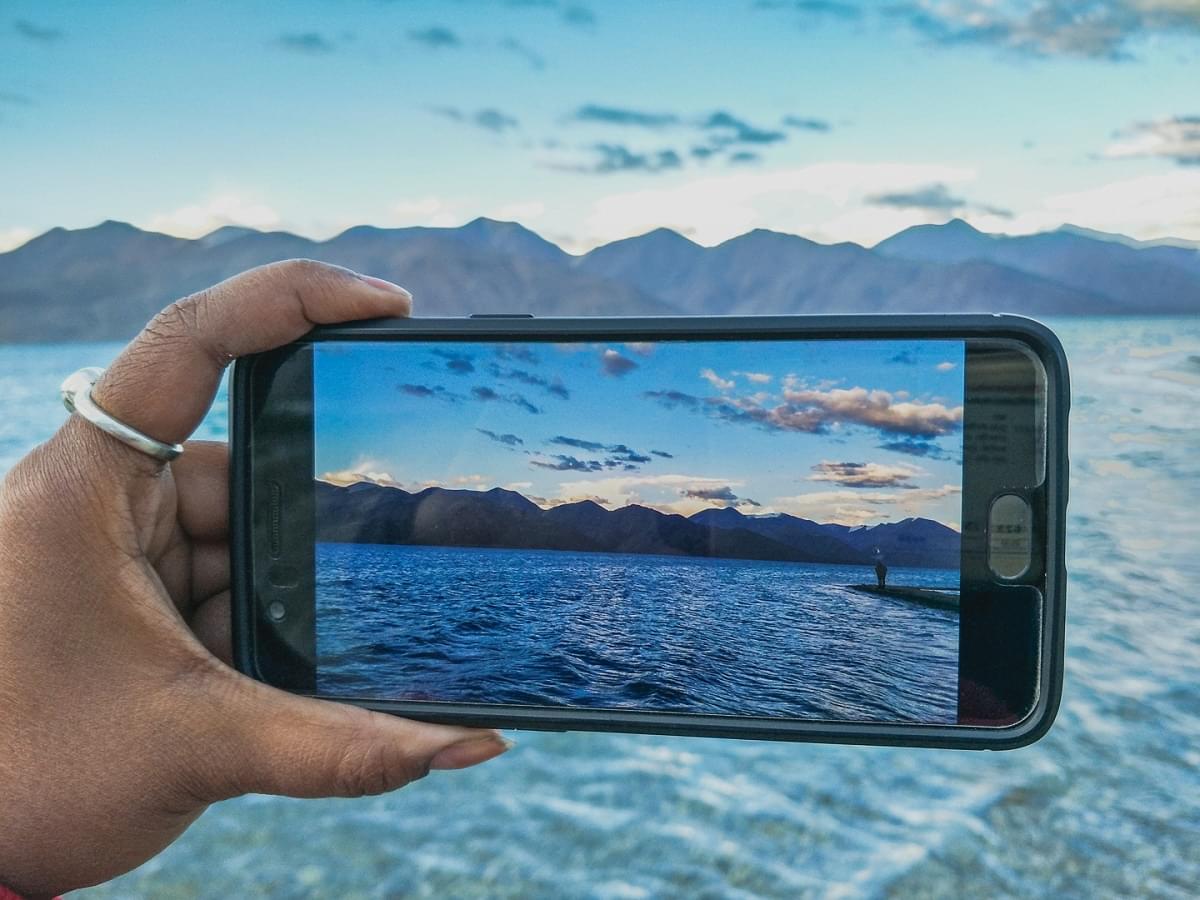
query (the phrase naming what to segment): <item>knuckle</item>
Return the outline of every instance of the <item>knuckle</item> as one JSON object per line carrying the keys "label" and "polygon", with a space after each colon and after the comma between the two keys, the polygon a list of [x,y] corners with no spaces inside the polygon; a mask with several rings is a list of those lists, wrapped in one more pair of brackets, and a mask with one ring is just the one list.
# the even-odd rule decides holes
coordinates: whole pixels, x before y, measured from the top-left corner
{"label": "knuckle", "polygon": [[299,258],[275,264],[284,283],[303,305],[306,299],[311,298],[325,303],[334,295],[345,288],[348,270],[307,258]]}
{"label": "knuckle", "polygon": [[380,738],[373,727],[366,725],[358,736],[341,749],[334,770],[333,788],[338,796],[358,797],[382,794],[424,777],[428,772],[428,762],[415,756],[404,748]]}
{"label": "knuckle", "polygon": [[324,284],[332,281],[339,270],[326,264],[307,258],[298,258],[273,264],[271,268],[285,281],[292,284]]}

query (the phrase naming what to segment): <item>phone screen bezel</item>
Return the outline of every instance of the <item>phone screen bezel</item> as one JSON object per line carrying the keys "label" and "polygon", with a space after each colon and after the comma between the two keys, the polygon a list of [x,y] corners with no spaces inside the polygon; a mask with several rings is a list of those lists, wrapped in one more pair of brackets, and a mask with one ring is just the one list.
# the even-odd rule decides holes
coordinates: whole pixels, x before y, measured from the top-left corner
{"label": "phone screen bezel", "polygon": [[[1031,460],[1045,475],[1030,491],[1043,572],[1020,585],[992,585],[1005,599],[988,601],[992,616],[1012,617],[1014,591],[1025,591],[1020,602],[1038,608],[1033,626],[1017,625],[1026,652],[1016,667],[996,654],[1009,652],[988,637],[997,620],[978,619],[971,655],[960,659],[960,667],[978,657],[983,677],[1007,679],[1007,688],[1028,699],[1028,713],[1009,724],[927,724],[783,719],[606,708],[531,707],[465,703],[337,699],[423,720],[510,728],[616,731],[939,747],[1002,748],[1026,745],[1041,736],[1053,721],[1061,689],[1064,605],[1063,539],[1066,492],[1066,423],[1069,392],[1065,357],[1055,335],[1034,321],[1014,316],[963,315],[959,316],[816,316],[613,319],[535,319],[524,317],[383,320],[317,328],[296,344],[236,362],[231,395],[231,538],[235,659],[240,671],[299,693],[314,694],[312,446],[311,350],[313,343],[329,341],[559,342],[686,340],[964,340],[970,346],[1019,347],[1046,386],[1040,408],[1017,411],[1044,424],[1041,460]],[[966,574],[979,571],[982,535],[967,537],[970,511],[964,508],[964,631],[970,608]],[[972,503],[968,484],[994,483],[995,474],[964,455],[964,504]],[[268,612],[273,602],[287,604],[286,627],[274,622]]]}

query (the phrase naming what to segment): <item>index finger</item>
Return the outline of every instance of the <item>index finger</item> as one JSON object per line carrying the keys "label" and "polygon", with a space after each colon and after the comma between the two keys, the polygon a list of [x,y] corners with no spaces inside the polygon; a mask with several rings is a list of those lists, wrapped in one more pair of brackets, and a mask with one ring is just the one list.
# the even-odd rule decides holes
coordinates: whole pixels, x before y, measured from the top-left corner
{"label": "index finger", "polygon": [[225,367],[237,357],[273,349],[300,338],[315,325],[386,316],[407,316],[411,310],[411,295],[401,287],[338,267],[307,260],[293,260],[255,268],[174,303],[155,317],[115,360],[95,386],[92,397],[108,414],[165,443],[183,442],[197,426],[211,405]]}

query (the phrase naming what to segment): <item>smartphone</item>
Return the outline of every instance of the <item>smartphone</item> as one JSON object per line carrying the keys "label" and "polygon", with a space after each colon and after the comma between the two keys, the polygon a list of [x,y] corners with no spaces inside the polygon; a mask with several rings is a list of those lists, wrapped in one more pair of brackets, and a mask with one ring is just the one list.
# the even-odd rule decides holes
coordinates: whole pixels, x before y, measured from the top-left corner
{"label": "smartphone", "polygon": [[1059,702],[1063,662],[1068,373],[1061,345],[1045,326],[1011,315],[619,319],[507,316],[377,321],[316,329],[294,345],[237,361],[233,375],[231,510],[235,654],[240,670],[280,688],[429,721],[544,730],[587,730],[989,749],[1029,744],[1049,729]]}

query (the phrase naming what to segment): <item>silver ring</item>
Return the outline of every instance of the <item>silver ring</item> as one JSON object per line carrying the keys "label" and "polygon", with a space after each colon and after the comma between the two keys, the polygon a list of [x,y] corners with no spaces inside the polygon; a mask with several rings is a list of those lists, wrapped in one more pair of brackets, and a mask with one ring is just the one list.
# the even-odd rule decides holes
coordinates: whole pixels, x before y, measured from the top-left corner
{"label": "silver ring", "polygon": [[63,403],[70,412],[77,414],[96,427],[136,450],[167,463],[177,457],[185,450],[181,444],[171,444],[159,441],[116,419],[96,404],[91,395],[92,388],[104,372],[103,368],[85,367],[70,375],[62,384],[60,390]]}

